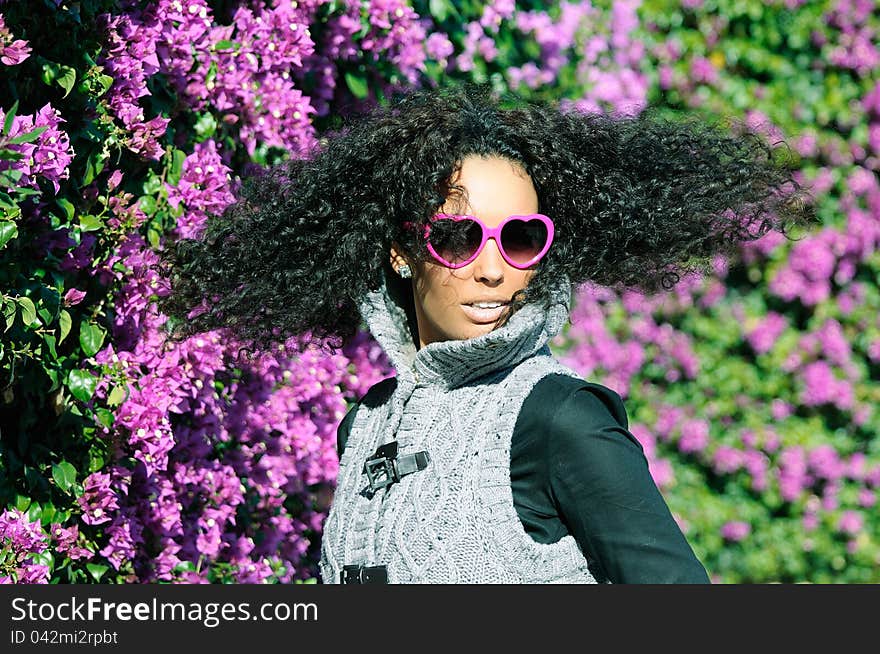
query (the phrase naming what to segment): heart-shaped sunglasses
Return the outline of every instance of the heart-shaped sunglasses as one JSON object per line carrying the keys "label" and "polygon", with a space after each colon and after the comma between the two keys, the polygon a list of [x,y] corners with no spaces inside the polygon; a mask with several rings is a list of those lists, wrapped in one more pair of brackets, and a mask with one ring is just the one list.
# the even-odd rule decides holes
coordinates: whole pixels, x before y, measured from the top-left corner
{"label": "heart-shaped sunglasses", "polygon": [[[464,267],[476,259],[489,239],[494,239],[504,260],[515,268],[524,269],[536,264],[549,250],[554,234],[554,224],[550,218],[542,214],[512,215],[505,218],[494,228],[487,226],[475,216],[439,213],[434,215],[424,227],[423,237],[432,256],[443,265],[453,269]],[[410,229],[416,226],[411,222],[404,222],[403,226]]]}

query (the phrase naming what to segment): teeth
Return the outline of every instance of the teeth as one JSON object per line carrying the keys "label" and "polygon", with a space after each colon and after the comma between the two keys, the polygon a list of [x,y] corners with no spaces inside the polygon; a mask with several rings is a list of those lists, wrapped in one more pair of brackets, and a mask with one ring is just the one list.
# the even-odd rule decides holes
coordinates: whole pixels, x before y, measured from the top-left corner
{"label": "teeth", "polygon": [[505,303],[496,302],[494,303],[475,303],[471,305],[479,308],[496,308],[503,305]]}

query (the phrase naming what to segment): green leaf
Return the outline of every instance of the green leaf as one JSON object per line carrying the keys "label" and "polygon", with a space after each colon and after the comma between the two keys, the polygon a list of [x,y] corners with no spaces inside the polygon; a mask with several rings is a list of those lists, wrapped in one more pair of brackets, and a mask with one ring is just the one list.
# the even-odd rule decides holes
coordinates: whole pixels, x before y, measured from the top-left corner
{"label": "green leaf", "polygon": [[10,161],[16,161],[20,160],[25,156],[20,152],[14,150],[6,148],[0,148],[0,159]]}
{"label": "green leaf", "polygon": [[6,136],[5,135],[9,134],[17,111],[19,102],[16,100],[6,115],[5,121],[4,122],[2,135]]}
{"label": "green leaf", "polygon": [[215,50],[227,50],[235,47],[236,43],[232,41],[228,40],[222,40],[217,42],[214,46]]}
{"label": "green leaf", "polygon": [[217,123],[214,117],[209,113],[204,113],[199,116],[196,121],[194,127],[198,142],[201,142],[213,136],[217,127]]}
{"label": "green leaf", "polygon": [[125,400],[126,394],[126,387],[122,385],[114,385],[114,386],[107,399],[107,404],[112,407],[121,404]]}
{"label": "green leaf", "polygon": [[4,213],[9,216],[17,216],[20,212],[18,206],[7,193],[0,191],[0,207],[4,207]]}
{"label": "green leaf", "polygon": [[172,160],[167,179],[169,184],[176,186],[179,182],[182,172],[183,164],[187,155],[181,150],[175,148],[172,153]]}
{"label": "green leaf", "polygon": [[21,170],[10,169],[8,170],[0,171],[0,187],[12,189],[16,187],[23,174]]}
{"label": "green leaf", "polygon": [[37,502],[32,502],[26,514],[29,521],[32,522],[40,520],[42,511],[40,504]]}
{"label": "green leaf", "polygon": [[351,72],[346,72],[344,76],[347,85],[353,95],[360,99],[365,99],[368,95],[368,86],[366,80],[362,77]]}
{"label": "green leaf", "polygon": [[80,344],[86,356],[92,356],[99,351],[103,343],[106,333],[103,329],[96,325],[84,322],[80,324]]}
{"label": "green leaf", "polygon": [[56,315],[60,308],[61,298],[57,289],[49,286],[45,286],[40,289],[40,304],[47,309],[52,317],[47,323],[55,319]]}
{"label": "green leaf", "polygon": [[66,98],[72,89],[76,81],[76,72],[74,68],[67,66],[61,66],[60,68],[63,73],[54,80],[65,90],[64,98]]}
{"label": "green leaf", "polygon": [[54,569],[54,557],[50,549],[47,549],[42,552],[36,553],[31,556],[32,561],[37,564],[45,565],[49,568],[50,572]]}
{"label": "green leaf", "polygon": [[49,524],[52,520],[56,513],[56,509],[51,501],[47,501],[42,504],[41,518],[41,522],[44,526]]}
{"label": "green leaf", "polygon": [[0,250],[13,238],[18,237],[17,225],[10,221],[0,222]]}
{"label": "green leaf", "polygon": [[61,462],[52,466],[52,474],[55,481],[62,490],[66,492],[76,483],[76,470],[73,465],[66,461],[61,461]]}
{"label": "green leaf", "polygon": [[57,369],[53,368],[43,368],[46,375],[52,382],[51,386],[47,390],[47,392],[53,392],[59,387],[60,383],[59,374]]}
{"label": "green leaf", "polygon": [[163,185],[162,179],[157,175],[151,171],[147,177],[143,185],[143,194],[150,196],[157,194],[162,189]]}
{"label": "green leaf", "polygon": [[100,423],[109,429],[113,426],[114,422],[114,416],[113,412],[103,407],[100,407],[95,410]]}
{"label": "green leaf", "polygon": [[41,78],[44,83],[50,86],[57,76],[60,70],[59,64],[49,61],[43,62],[42,69]]}
{"label": "green leaf", "polygon": [[[52,334],[43,334],[43,340],[47,347],[53,359],[57,358],[57,352],[55,347],[56,343],[56,337]],[[46,322],[49,323],[48,319]]]}
{"label": "green leaf", "polygon": [[97,564],[93,563],[87,563],[86,567],[89,572],[95,580],[96,582],[100,582],[101,578],[106,572],[110,567],[106,565]]}
{"label": "green leaf", "polygon": [[148,215],[153,215],[156,211],[157,205],[156,198],[152,195],[145,195],[140,198],[139,203],[140,208]]}
{"label": "green leaf", "polygon": [[59,317],[60,335],[58,341],[59,345],[69,333],[72,326],[72,319],[70,313],[66,310],[62,309]]}
{"label": "green leaf", "polygon": [[82,232],[96,231],[103,228],[103,222],[101,217],[91,214],[80,215],[80,228]]}
{"label": "green leaf", "polygon": [[446,0],[429,0],[429,10],[432,17],[437,23],[445,21],[448,15],[449,5],[450,3]]}
{"label": "green leaf", "polygon": [[15,508],[20,511],[26,511],[30,505],[32,501],[30,497],[20,494],[16,494]]}
{"label": "green leaf", "polygon": [[56,198],[56,203],[62,211],[64,216],[68,221],[72,220],[75,214],[75,208],[72,202],[64,198]]}
{"label": "green leaf", "polygon": [[211,61],[208,68],[205,78],[204,84],[209,90],[213,88],[215,79],[219,69],[216,61]]}
{"label": "green leaf", "polygon": [[67,384],[73,396],[83,402],[88,402],[93,396],[97,383],[97,378],[87,371],[77,369],[70,371]]}
{"label": "green leaf", "polygon": [[191,572],[195,571],[195,566],[194,562],[188,560],[184,560],[179,562],[173,569],[174,572]]}
{"label": "green leaf", "polygon": [[21,308],[22,319],[25,326],[29,326],[36,321],[36,311],[34,303],[27,297],[24,296],[16,298],[16,300]]}
{"label": "green leaf", "polygon": [[104,168],[105,162],[105,157],[103,151],[99,149],[94,149],[89,155],[86,161],[86,167],[83,179],[83,185],[89,185]]}
{"label": "green leaf", "polygon": [[104,95],[111,87],[113,85],[114,79],[112,76],[102,74],[97,77],[100,89],[98,96]]}
{"label": "green leaf", "polygon": [[39,136],[41,134],[48,129],[48,126],[39,126],[28,132],[17,136],[11,139],[6,142],[7,145],[17,145],[19,144],[30,143],[36,140]]}
{"label": "green leaf", "polygon": [[102,469],[106,463],[107,455],[94,445],[89,449],[89,473]]}
{"label": "green leaf", "polygon": [[42,194],[41,191],[30,188],[20,187],[15,190],[20,199],[23,198]]}
{"label": "green leaf", "polygon": [[153,249],[158,249],[159,247],[160,235],[158,231],[151,226],[147,231],[147,238],[148,242]]}
{"label": "green leaf", "polygon": [[17,305],[15,301],[11,299],[4,301],[3,308],[3,313],[6,324],[6,327],[4,331],[8,331],[14,323],[17,310]]}

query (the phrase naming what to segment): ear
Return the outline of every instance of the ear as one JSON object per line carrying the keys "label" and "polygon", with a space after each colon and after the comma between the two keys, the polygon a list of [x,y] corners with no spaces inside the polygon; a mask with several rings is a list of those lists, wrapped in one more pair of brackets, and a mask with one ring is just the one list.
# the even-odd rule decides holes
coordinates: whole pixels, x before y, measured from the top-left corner
{"label": "ear", "polygon": [[403,254],[403,250],[396,242],[392,242],[390,252],[390,256],[389,260],[391,265],[395,271],[401,266],[406,264],[412,267],[412,265]]}

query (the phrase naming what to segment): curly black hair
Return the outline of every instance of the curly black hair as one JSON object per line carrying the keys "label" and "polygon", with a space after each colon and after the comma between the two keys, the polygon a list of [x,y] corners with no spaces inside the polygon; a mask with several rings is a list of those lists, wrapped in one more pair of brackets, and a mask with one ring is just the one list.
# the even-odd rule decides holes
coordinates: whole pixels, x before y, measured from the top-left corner
{"label": "curly black hair", "polygon": [[[430,257],[418,231],[401,227],[406,220],[422,226],[457,188],[449,182],[467,155],[498,156],[521,165],[532,179],[541,212],[553,218],[556,234],[552,248],[539,263],[527,287],[515,297],[509,314],[527,302],[548,302],[551,285],[565,274],[574,287],[588,281],[620,290],[630,288],[649,294],[674,287],[683,273],[708,272],[715,255],[734,256],[740,244],[795,225],[808,226],[816,221],[811,196],[794,180],[786,148],[773,148],[761,135],[737,121],[728,121],[731,130],[698,117],[667,118],[651,107],[634,116],[561,111],[557,102],[526,100],[510,92],[498,94],[487,84],[466,82],[435,88],[397,90],[388,103],[346,118],[341,129],[325,134],[316,150],[305,158],[290,159],[244,181],[239,199],[221,215],[209,218],[200,239],[177,240],[161,252],[162,264],[171,282],[171,293],[159,299],[159,310],[174,318],[167,332],[174,340],[221,327],[257,348],[266,348],[292,337],[324,347],[341,348],[362,326],[358,303],[367,291],[377,289],[383,272],[390,273],[389,253],[392,242],[399,243],[413,261]],[[388,274],[390,292],[412,305],[411,280]]]}

